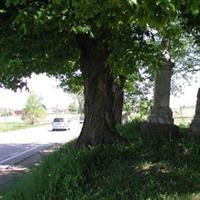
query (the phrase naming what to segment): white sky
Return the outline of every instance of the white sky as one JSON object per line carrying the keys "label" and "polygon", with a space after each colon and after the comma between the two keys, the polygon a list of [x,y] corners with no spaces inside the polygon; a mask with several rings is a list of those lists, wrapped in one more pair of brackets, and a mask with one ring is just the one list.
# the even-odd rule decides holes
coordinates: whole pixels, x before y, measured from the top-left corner
{"label": "white sky", "polygon": [[[28,82],[28,86],[30,90],[30,91],[34,91],[38,96],[42,98],[42,103],[48,108],[57,106],[63,108],[67,108],[67,107],[73,100],[71,96],[63,91],[61,88],[58,88],[58,83],[59,83],[56,79],[47,77],[46,75],[32,75],[32,77]],[[24,107],[26,103],[27,99],[30,94],[29,92],[24,90],[20,91],[14,92],[10,90],[0,88],[0,107],[16,109],[20,109]]]}
{"label": "white sky", "polygon": [[183,87],[183,94],[179,94],[178,96],[171,95],[170,98],[170,107],[173,108],[179,108],[181,106],[187,106],[196,105],[197,96],[198,88],[200,88],[200,72],[199,72],[194,75],[190,77],[190,83],[188,83],[184,80],[179,78],[180,79],[175,81],[178,81]]}
{"label": "white sky", "polygon": [[170,107],[173,108],[179,108],[181,106],[189,106],[194,105],[195,107],[196,103],[196,99],[198,88],[199,86],[200,88],[200,82],[199,84],[195,83],[194,85],[185,87],[184,89],[184,93],[183,95],[179,95],[178,97],[171,95],[170,100]]}
{"label": "white sky", "polygon": [[[71,95],[70,95],[66,93],[60,88],[58,88],[58,83],[59,83],[56,79],[47,77],[46,75],[33,75],[31,79],[28,82],[28,84],[30,91],[33,91],[43,99],[43,104],[48,108],[57,106],[63,108],[67,108],[68,105],[74,100]],[[30,94],[26,91],[19,92],[14,92],[10,90],[0,88],[0,107],[16,109],[22,109],[25,105],[26,102],[29,95]],[[170,107],[173,108],[177,108],[181,106],[186,106],[195,105],[196,103],[196,98],[198,89],[200,86],[200,75],[199,73],[198,78],[196,84],[195,82],[190,86],[185,85],[187,86],[184,88],[184,94],[177,97],[171,95],[170,102]]]}

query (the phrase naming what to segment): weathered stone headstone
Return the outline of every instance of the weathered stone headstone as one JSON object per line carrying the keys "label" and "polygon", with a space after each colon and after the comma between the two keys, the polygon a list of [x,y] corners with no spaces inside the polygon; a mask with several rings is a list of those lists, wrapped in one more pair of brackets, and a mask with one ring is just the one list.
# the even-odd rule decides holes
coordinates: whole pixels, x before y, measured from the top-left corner
{"label": "weathered stone headstone", "polygon": [[198,91],[196,104],[195,113],[194,117],[190,125],[189,132],[188,131],[189,136],[200,136],[200,89],[199,87]]}
{"label": "weathered stone headstone", "polygon": [[149,116],[147,120],[150,123],[172,124],[173,124],[172,112],[169,106],[170,98],[170,89],[171,79],[172,69],[174,65],[171,61],[166,60],[160,67],[158,71],[156,73],[154,89],[154,100],[153,105],[151,108]]}
{"label": "weathered stone headstone", "polygon": [[174,65],[170,60],[165,60],[162,64],[159,69],[156,73],[155,83],[154,86],[154,98],[153,105],[150,110],[150,113],[148,117],[147,122],[142,123],[141,128],[141,135],[144,140],[158,139],[165,138],[172,139],[178,137],[179,133],[179,128],[173,124],[174,121],[172,115],[172,111],[169,106],[170,98],[170,89],[171,81],[172,69]]}

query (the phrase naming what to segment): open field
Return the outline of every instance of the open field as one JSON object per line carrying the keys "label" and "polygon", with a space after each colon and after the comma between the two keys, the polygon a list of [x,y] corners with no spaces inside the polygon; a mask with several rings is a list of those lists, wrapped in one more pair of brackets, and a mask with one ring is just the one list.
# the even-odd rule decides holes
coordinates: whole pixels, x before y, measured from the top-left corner
{"label": "open field", "polygon": [[195,113],[195,107],[194,105],[192,106],[181,106],[178,108],[172,108],[173,113],[174,123],[178,125],[180,124],[184,124],[186,125],[190,124],[192,120]]}
{"label": "open field", "polygon": [[7,123],[0,122],[0,132],[6,132],[11,131],[18,130],[26,128],[30,128],[38,126],[42,125],[40,124],[35,124],[33,125],[25,123],[15,122],[5,122]]}

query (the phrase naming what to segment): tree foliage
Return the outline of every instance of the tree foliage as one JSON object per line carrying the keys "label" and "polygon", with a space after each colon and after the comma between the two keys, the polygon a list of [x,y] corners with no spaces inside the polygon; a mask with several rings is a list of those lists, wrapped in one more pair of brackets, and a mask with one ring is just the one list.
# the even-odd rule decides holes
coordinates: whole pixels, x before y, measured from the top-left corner
{"label": "tree foliage", "polygon": [[134,66],[138,67],[142,60],[154,62],[159,53],[155,49],[154,43],[150,41],[151,35],[150,27],[162,28],[172,20],[176,13],[176,9],[180,3],[176,3],[169,1],[157,1],[149,3],[147,0],[142,2],[132,1],[128,0],[124,1],[119,0],[99,1],[90,0],[90,1],[83,0],[79,1],[62,0],[52,1],[23,1],[5,0],[1,2],[1,10],[0,21],[4,20],[0,28],[1,40],[0,58],[1,64],[2,82],[5,86],[12,87],[18,82],[17,86],[23,86],[23,82],[20,82],[20,78],[24,76],[29,76],[33,71],[37,73],[44,72],[55,75],[64,75],[72,77],[79,67],[80,48],[77,39],[77,35],[87,35],[92,38],[103,38],[105,44],[110,52],[109,62],[114,68],[115,74],[122,73],[123,70],[127,73],[134,71]]}
{"label": "tree foliage", "polygon": [[[3,0],[0,4],[0,74],[0,85],[12,88],[22,87],[26,84],[22,78],[30,76],[32,72],[39,73],[45,72],[50,75],[58,77],[67,85],[69,89],[79,90],[78,84],[84,85],[85,106],[84,110],[85,114],[85,121],[82,132],[86,135],[82,139],[83,143],[95,144],[101,142],[111,142],[108,136],[109,134],[112,138],[116,132],[114,124],[117,121],[113,118],[116,105],[116,97],[122,97],[123,95],[121,77],[124,77],[131,82],[137,81],[141,70],[148,66],[151,71],[157,68],[167,52],[171,59],[177,57],[179,47],[182,42],[180,39],[187,23],[191,24],[188,15],[193,17],[193,23],[199,14],[198,10],[200,3],[195,0],[188,1],[186,0],[179,1],[175,0],[157,0],[153,1],[145,0],[109,0],[105,1],[93,0],[50,0],[42,1],[36,0],[32,1],[26,0],[21,1],[17,0]],[[120,106],[124,102],[120,101]],[[81,73],[77,73],[80,69]]]}
{"label": "tree foliage", "polygon": [[0,28],[1,43],[0,53],[1,57],[0,61],[1,65],[1,84],[7,87],[23,87],[26,83],[21,77],[28,77],[32,72],[39,73],[46,72],[49,74],[59,77],[62,81],[66,82],[69,88],[74,88],[77,83],[83,83],[80,75],[76,73],[80,66],[79,60],[80,56],[80,49],[77,40],[77,35],[87,35],[92,38],[96,38],[103,37],[104,42],[110,52],[108,60],[113,69],[114,77],[125,74],[129,74],[137,71],[140,66],[148,65],[156,68],[160,55],[160,42],[155,40],[155,36],[152,30],[158,30],[160,36],[163,35],[173,40],[179,36],[179,24],[177,24],[177,16],[180,8],[187,8],[188,12],[192,13],[196,13],[195,9],[198,5],[194,0],[189,3],[186,1],[170,1],[158,0],[151,2],[147,0],[143,1],[121,0],[98,1],[92,0],[88,1],[84,0],[78,1],[65,0],[43,1],[29,1],[3,0],[1,4],[0,22],[2,22]]}
{"label": "tree foliage", "polygon": [[77,113],[78,112],[78,108],[75,102],[71,102],[73,103],[70,103],[68,107],[68,111],[72,113]]}
{"label": "tree foliage", "polygon": [[39,120],[45,117],[46,115],[46,110],[44,106],[42,105],[41,98],[40,98],[35,94],[33,93],[28,97],[27,102],[24,109],[23,108],[22,119],[24,120],[31,124],[33,124],[37,122]]}

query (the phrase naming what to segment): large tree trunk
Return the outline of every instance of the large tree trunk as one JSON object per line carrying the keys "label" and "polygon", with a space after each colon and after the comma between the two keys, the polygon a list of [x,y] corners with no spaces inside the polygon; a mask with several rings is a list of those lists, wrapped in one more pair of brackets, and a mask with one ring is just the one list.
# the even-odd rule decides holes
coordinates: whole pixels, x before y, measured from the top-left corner
{"label": "large tree trunk", "polygon": [[79,44],[81,47],[81,54],[80,61],[81,69],[84,80],[84,95],[85,99],[84,110],[85,118],[82,130],[78,139],[77,144],[79,146],[83,146],[101,144],[109,144],[119,142],[121,138],[120,137],[115,128],[115,121],[113,113],[114,94],[113,87],[113,82],[111,70],[109,66],[106,61],[108,55],[105,49],[102,47],[101,42],[97,42],[96,40],[88,38],[79,38]]}

